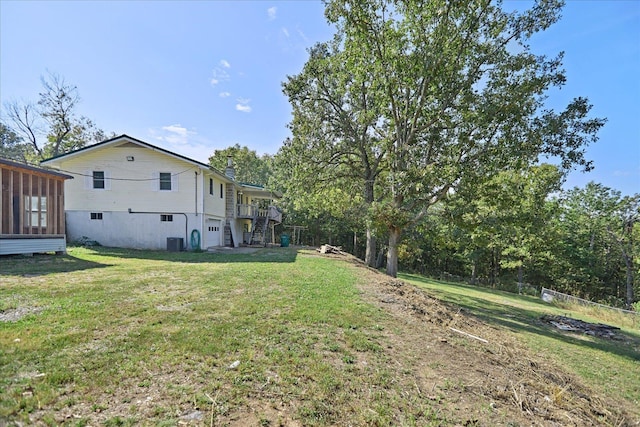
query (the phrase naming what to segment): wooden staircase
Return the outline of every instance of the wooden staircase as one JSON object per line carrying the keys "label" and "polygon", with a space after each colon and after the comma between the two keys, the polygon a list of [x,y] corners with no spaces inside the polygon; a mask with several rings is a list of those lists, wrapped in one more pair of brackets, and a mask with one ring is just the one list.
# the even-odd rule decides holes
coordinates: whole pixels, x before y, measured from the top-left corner
{"label": "wooden staircase", "polygon": [[229,224],[229,220],[225,221],[224,230],[224,246],[227,247],[234,247],[233,234],[232,236],[231,228]]}
{"label": "wooden staircase", "polygon": [[250,245],[260,245],[265,246],[267,242],[266,241],[267,234],[269,230],[268,224],[269,222],[269,216],[259,216],[257,209],[252,222]]}

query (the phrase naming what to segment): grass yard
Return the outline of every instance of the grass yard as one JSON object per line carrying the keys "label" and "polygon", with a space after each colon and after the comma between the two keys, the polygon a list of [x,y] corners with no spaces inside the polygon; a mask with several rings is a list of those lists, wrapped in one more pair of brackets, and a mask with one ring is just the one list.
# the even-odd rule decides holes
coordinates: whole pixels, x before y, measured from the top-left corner
{"label": "grass yard", "polygon": [[[355,425],[485,426],[502,425],[638,425],[640,392],[638,332],[633,326],[623,329],[628,342],[603,342],[552,332],[535,320],[546,310],[559,310],[529,298],[407,277],[420,288],[394,281],[347,258],[326,257],[292,248],[263,249],[250,253],[178,253],[73,247],[66,256],[0,257],[0,425],[124,426],[129,425],[217,425],[296,426]],[[486,344],[450,330],[454,327],[488,339]],[[436,293],[446,304],[429,296]]]}

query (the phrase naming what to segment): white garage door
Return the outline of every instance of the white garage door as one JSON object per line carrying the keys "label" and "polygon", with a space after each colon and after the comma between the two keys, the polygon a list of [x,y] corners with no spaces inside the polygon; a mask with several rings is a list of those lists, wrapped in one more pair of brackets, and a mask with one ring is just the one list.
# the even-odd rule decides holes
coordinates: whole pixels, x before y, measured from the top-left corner
{"label": "white garage door", "polygon": [[221,220],[208,220],[206,223],[205,237],[204,244],[208,247],[217,246],[221,246]]}

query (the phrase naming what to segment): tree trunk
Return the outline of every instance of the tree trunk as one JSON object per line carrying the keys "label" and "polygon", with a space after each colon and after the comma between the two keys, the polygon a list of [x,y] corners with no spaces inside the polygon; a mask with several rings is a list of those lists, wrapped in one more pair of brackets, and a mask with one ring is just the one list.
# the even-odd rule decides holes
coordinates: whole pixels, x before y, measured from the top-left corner
{"label": "tree trunk", "polygon": [[371,267],[376,267],[376,238],[373,233],[369,226],[367,226],[366,233],[366,241],[365,264]]}
{"label": "tree trunk", "polygon": [[473,259],[472,268],[472,272],[470,284],[472,285],[476,285],[477,283],[477,259],[475,258]]}
{"label": "tree trunk", "polygon": [[387,258],[387,263],[386,274],[392,277],[397,277],[398,269],[398,246],[400,239],[401,235],[401,231],[398,227],[394,227],[389,229],[389,244]]}
{"label": "tree trunk", "polygon": [[627,254],[627,253],[623,251],[623,257],[625,262],[626,270],[626,304],[628,309],[631,309],[634,299],[633,278],[634,274],[633,267],[633,261],[632,257]]}
{"label": "tree trunk", "polygon": [[382,267],[384,263],[384,248],[380,248],[380,249],[378,252],[377,257],[375,263],[375,268],[378,269]]}
{"label": "tree trunk", "polygon": [[523,281],[523,266],[522,261],[518,267],[518,294],[520,294],[522,293]]}
{"label": "tree trunk", "polygon": [[353,236],[353,254],[356,258],[357,256],[357,233],[358,232],[354,231]]}
{"label": "tree trunk", "polygon": [[[372,267],[377,267],[376,262],[376,238],[368,221],[367,220],[366,233],[366,239],[365,262],[366,265]],[[364,194],[364,200],[367,206],[371,206],[374,200],[374,181],[371,177],[371,174],[367,174],[365,181]]]}

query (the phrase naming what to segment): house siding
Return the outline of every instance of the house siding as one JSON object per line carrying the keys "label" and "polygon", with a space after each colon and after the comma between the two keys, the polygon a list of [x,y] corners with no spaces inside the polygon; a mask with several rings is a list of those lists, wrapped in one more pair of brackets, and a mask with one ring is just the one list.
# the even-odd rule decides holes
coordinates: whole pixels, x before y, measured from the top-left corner
{"label": "house siding", "polygon": [[[123,147],[110,147],[86,153],[82,156],[60,161],[57,165],[63,171],[67,171],[77,178],[66,183],[66,207],[68,211],[90,210],[95,211],[124,212],[130,209],[137,211],[165,211],[196,212],[196,178],[197,166],[167,156],[145,148],[132,147],[128,143]],[[158,190],[157,174],[161,172],[168,172],[175,176],[172,191]],[[92,189],[91,171],[104,171],[106,175],[105,189]],[[135,161],[127,161],[127,156],[133,157]]]}

